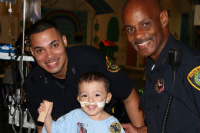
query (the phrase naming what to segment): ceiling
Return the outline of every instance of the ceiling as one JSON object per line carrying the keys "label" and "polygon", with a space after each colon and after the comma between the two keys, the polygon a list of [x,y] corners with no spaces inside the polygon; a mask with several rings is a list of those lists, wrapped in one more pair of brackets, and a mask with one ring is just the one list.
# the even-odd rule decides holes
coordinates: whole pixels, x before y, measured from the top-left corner
{"label": "ceiling", "polygon": [[[103,14],[115,12],[113,10],[108,3],[104,0],[63,0],[65,1],[61,0],[41,0],[42,4],[43,5],[47,7],[53,7],[57,4],[61,3],[67,5],[65,6],[71,5],[71,7],[75,10],[77,10],[83,6],[87,5],[89,8],[93,8],[90,10],[93,10],[97,15],[99,14]],[[68,3],[70,4],[67,4]]]}

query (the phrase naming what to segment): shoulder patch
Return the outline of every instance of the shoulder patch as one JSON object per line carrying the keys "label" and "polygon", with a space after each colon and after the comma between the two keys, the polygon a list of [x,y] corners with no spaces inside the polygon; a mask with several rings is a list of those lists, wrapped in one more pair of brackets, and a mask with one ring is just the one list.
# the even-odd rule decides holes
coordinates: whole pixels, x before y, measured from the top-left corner
{"label": "shoulder patch", "polygon": [[191,85],[195,88],[200,91],[200,66],[199,66],[195,68],[188,74],[187,79]]}
{"label": "shoulder patch", "polygon": [[118,72],[121,68],[114,63],[114,61],[110,58],[106,56],[106,62],[107,70],[111,72]]}
{"label": "shoulder patch", "polygon": [[121,133],[121,125],[117,122],[113,122],[110,126],[109,130],[110,132],[111,133]]}

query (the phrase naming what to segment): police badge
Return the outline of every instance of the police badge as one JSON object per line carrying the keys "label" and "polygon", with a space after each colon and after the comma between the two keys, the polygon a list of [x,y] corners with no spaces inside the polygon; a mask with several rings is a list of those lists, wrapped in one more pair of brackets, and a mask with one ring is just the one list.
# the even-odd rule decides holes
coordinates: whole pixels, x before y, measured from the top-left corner
{"label": "police badge", "polygon": [[162,93],[160,92],[164,91],[164,80],[161,78],[157,78],[157,80],[155,84],[155,89],[158,93]]}
{"label": "police badge", "polygon": [[107,70],[111,72],[118,72],[121,68],[114,63],[114,61],[110,58],[106,56],[106,62]]}

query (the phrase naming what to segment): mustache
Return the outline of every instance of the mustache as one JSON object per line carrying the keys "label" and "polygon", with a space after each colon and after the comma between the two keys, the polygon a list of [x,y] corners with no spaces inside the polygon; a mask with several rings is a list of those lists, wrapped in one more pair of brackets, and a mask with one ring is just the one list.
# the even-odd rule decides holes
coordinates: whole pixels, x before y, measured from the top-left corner
{"label": "mustache", "polygon": [[146,38],[138,39],[131,44],[134,44],[135,45],[143,43],[146,41],[154,39],[152,38],[154,37],[150,37]]}
{"label": "mustache", "polygon": [[46,62],[46,63],[53,62],[59,59],[51,58],[50,60],[49,58]]}

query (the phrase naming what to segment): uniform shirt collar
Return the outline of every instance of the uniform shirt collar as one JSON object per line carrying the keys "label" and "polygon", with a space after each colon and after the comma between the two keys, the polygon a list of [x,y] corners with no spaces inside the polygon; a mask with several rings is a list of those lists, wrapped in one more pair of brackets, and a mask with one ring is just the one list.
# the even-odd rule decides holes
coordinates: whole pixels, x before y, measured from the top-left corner
{"label": "uniform shirt collar", "polygon": [[[174,37],[171,35],[170,36],[167,42],[159,56],[157,62],[156,62],[154,70],[162,71],[165,64],[167,63],[168,65],[169,59],[168,60],[169,55],[169,50],[174,47],[174,42],[176,41]],[[151,58],[152,67],[154,63],[152,59]]]}
{"label": "uniform shirt collar", "polygon": [[70,55],[72,54],[68,54],[68,63],[67,67],[66,78],[67,80],[76,79],[78,77],[79,77],[77,66],[79,64],[79,60],[74,58],[75,57]]}

